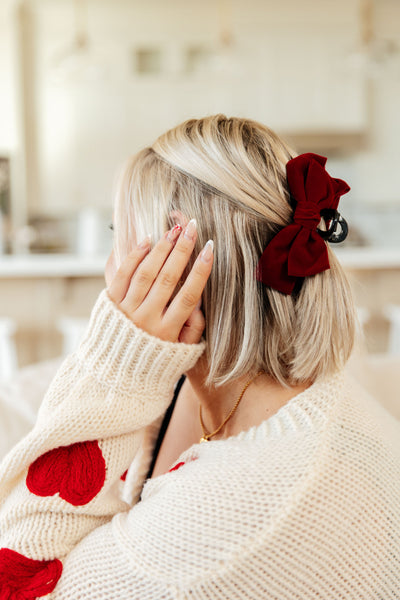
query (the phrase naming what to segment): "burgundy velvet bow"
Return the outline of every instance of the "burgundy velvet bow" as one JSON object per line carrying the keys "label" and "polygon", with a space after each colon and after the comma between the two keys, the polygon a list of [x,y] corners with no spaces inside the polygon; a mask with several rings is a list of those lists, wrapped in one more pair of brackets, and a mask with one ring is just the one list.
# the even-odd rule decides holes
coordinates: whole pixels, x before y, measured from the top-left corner
{"label": "burgundy velvet bow", "polygon": [[305,153],[289,161],[286,166],[288,186],[290,193],[296,204],[292,223],[286,226],[277,233],[267,245],[257,265],[256,274],[257,280],[281,292],[288,294],[292,293],[297,279],[318,273],[330,268],[326,243],[319,234],[317,230],[321,218],[320,214],[322,209],[337,209],[340,197],[351,189],[345,181],[331,177],[325,169],[327,158],[313,153]]}

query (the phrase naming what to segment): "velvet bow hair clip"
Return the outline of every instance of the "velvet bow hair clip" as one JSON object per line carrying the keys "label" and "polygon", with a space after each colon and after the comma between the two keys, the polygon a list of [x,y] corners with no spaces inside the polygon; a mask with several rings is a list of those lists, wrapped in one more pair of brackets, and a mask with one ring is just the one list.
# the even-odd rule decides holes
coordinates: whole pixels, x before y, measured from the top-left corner
{"label": "velvet bow hair clip", "polygon": [[[327,158],[313,153],[305,153],[289,161],[286,166],[288,187],[294,206],[293,222],[281,229],[267,245],[256,268],[256,279],[281,292],[289,295],[293,292],[296,282],[304,277],[316,274],[330,268],[325,240],[336,243],[345,240],[348,232],[347,223],[337,210],[340,197],[351,189],[345,181],[331,177],[325,169]],[[318,227],[322,216],[328,229],[322,232]],[[336,231],[340,226],[340,233]]]}

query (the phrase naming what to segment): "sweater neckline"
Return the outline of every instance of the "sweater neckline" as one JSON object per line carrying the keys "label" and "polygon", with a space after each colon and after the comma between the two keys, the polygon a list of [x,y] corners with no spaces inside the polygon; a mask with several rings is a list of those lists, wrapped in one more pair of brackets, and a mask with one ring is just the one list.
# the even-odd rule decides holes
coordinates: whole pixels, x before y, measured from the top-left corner
{"label": "sweater neckline", "polygon": [[223,439],[211,441],[207,443],[199,443],[193,445],[197,447],[206,447],[210,444],[220,444],[244,441],[254,441],[258,439],[272,438],[304,430],[314,430],[323,426],[326,422],[330,411],[333,407],[335,399],[339,397],[344,385],[345,372],[342,370],[321,380],[315,382],[308,388],[292,397],[272,415],[259,424]]}
{"label": "sweater neckline", "polygon": [[[275,413],[260,423],[227,438],[212,441],[205,443],[196,443],[191,446],[180,455],[172,466],[198,458],[203,453],[213,453],[217,449],[224,451],[227,447],[245,442],[256,443],[264,443],[269,439],[277,439],[298,433],[302,431],[309,434],[322,430],[328,421],[331,413],[335,408],[337,403],[342,396],[345,386],[345,372],[342,370],[322,380],[314,382],[310,387],[294,396]],[[148,479],[144,486],[154,486],[155,482],[169,473],[168,472],[157,477]]]}

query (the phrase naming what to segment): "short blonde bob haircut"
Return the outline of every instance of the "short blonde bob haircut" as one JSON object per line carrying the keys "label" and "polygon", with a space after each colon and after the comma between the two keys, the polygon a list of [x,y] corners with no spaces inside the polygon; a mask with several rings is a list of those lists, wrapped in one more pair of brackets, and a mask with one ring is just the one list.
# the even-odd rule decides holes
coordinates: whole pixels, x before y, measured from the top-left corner
{"label": "short blonde bob haircut", "polygon": [[283,227],[292,222],[293,209],[290,204],[286,178],[286,163],[296,155],[273,131],[256,121],[217,114],[200,119],[190,119],[161,135],[151,147],[146,147],[127,161],[118,182],[114,208],[116,261],[118,265],[136,243],[150,233],[154,244],[177,221],[175,210],[197,220],[198,234],[195,250],[184,276],[188,273],[196,257],[208,239],[214,239],[214,263],[202,297],[202,307],[206,323],[204,334],[208,372],[206,385],[217,387],[241,376],[249,376],[262,370],[286,387],[323,378],[341,369],[349,357],[354,344],[355,328],[355,309],[348,281],[337,259],[327,244],[330,269],[304,279],[300,288],[290,296],[265,286],[254,278],[254,270],[267,243]]}

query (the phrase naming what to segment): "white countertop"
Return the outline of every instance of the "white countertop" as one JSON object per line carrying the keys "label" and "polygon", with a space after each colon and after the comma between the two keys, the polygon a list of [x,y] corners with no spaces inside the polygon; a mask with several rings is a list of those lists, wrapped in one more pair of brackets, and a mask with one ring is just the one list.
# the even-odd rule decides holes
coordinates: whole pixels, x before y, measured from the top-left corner
{"label": "white countertop", "polygon": [[[106,263],[108,256],[92,257],[87,257],[71,254],[35,254],[30,255],[6,255],[0,256],[0,278],[39,277],[74,277],[103,276]],[[348,269],[400,269],[400,246],[396,248],[370,247],[354,248],[333,248],[342,265]]]}
{"label": "white countertop", "polygon": [[0,278],[37,277],[74,277],[103,276],[106,263],[108,257],[87,257],[74,254],[29,254],[27,255],[4,255],[0,256]]}
{"label": "white countertop", "polygon": [[[364,247],[342,248],[333,248],[336,255],[343,267],[350,269],[370,270],[377,269],[400,269],[400,246],[391,248],[389,247]],[[332,249],[332,243],[329,247]]]}

